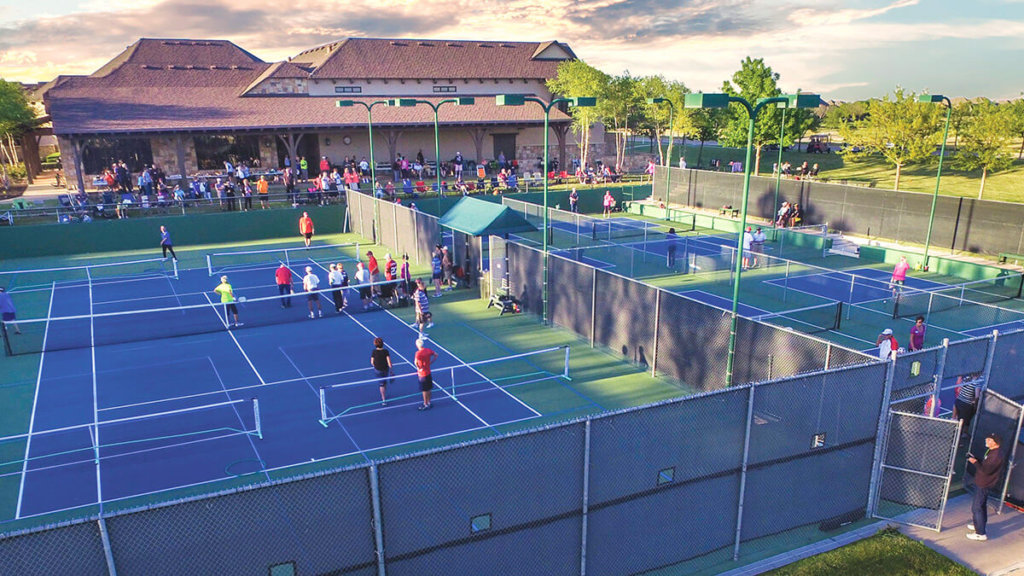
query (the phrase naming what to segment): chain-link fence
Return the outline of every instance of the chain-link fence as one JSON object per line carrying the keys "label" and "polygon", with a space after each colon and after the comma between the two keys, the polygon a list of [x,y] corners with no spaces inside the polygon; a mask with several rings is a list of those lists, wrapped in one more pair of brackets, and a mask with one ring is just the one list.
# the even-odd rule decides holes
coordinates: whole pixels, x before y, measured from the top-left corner
{"label": "chain-link fence", "polygon": [[404,206],[350,190],[346,196],[348,205],[349,229],[354,232],[379,244],[389,247],[397,256],[408,255],[410,261],[416,264],[425,264],[430,262],[434,246],[441,242],[441,232],[438,217]]}
{"label": "chain-link fence", "polygon": [[[1020,478],[1024,473],[1014,467],[1015,458],[1020,456],[1017,445],[1022,438],[1021,427],[1024,420],[1024,408],[1018,403],[992,390],[985,390],[980,400],[978,411],[975,417],[974,433],[971,445],[971,452],[980,458],[988,450],[984,440],[991,434],[996,434],[1000,439],[1000,450],[1008,464],[1004,470],[1002,483],[990,492],[990,498],[998,502],[997,510],[1002,511],[1002,505],[1008,496],[1019,502],[1024,498],[1024,479]],[[975,466],[965,463],[965,486],[972,486]]]}

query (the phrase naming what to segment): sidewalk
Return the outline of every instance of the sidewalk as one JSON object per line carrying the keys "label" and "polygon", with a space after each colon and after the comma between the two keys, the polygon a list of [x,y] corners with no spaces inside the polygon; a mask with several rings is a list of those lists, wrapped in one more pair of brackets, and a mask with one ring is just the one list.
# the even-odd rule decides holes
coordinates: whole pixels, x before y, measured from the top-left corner
{"label": "sidewalk", "polygon": [[930,530],[902,525],[898,526],[902,533],[925,544],[930,548],[985,576],[1024,575],[1024,514],[1012,508],[1004,507],[1002,514],[996,516],[990,503],[989,510],[989,520],[987,528],[988,541],[982,542],[966,539],[967,524],[971,522],[971,494],[963,494],[948,501],[942,522],[943,528],[939,533]]}

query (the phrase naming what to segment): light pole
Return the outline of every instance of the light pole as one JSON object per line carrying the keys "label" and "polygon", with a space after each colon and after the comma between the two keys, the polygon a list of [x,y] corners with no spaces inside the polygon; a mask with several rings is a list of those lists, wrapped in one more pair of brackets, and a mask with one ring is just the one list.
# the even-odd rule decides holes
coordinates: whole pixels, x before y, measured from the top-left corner
{"label": "light pole", "polygon": [[[672,101],[667,98],[660,97],[646,99],[648,104],[656,104],[667,103],[669,106],[669,135],[670,139],[669,148],[671,150],[673,139],[672,133],[674,114],[674,105]],[[671,159],[670,157],[666,159],[666,204],[668,203],[670,195],[671,165]]]}
{"label": "light pole", "polygon": [[528,102],[538,103],[544,111],[543,138],[544,153],[543,158],[544,165],[543,170],[543,241],[542,245],[543,253],[542,300],[542,321],[546,324],[548,320],[548,228],[549,224],[548,205],[548,180],[547,173],[549,161],[549,129],[550,111],[556,104],[563,103],[577,107],[591,107],[596,106],[596,97],[588,97],[555,98],[548,103],[539,98],[518,94],[496,95],[496,106],[521,106]]}
{"label": "light pole", "polygon": [[[413,100],[414,104],[427,104],[433,111],[434,123],[436,174],[436,183],[438,198],[438,218],[442,216],[441,198],[443,194],[441,184],[441,165],[439,147],[439,128],[438,111],[441,106],[446,103],[452,103],[461,106],[468,106],[475,105],[475,98],[471,97],[460,97],[441,100],[435,106],[435,104],[427,100]],[[405,99],[399,99],[400,102]]]}
{"label": "light pole", "polygon": [[753,106],[744,98],[721,93],[717,94],[696,93],[685,95],[684,108],[726,108],[730,102],[741,104],[747,112],[749,120],[744,172],[743,191],[741,206],[741,220],[736,250],[735,275],[735,282],[733,287],[730,336],[727,362],[726,385],[730,387],[733,383],[733,377],[738,319],[738,307],[743,257],[743,243],[746,225],[751,169],[752,145],[757,114],[767,105],[785,102],[798,108],[810,108],[818,106],[820,99],[817,95],[807,94],[785,95],[769,98],[762,98]]}
{"label": "light pole", "polygon": [[389,106],[388,100],[380,100],[369,103],[353,100],[339,100],[335,103],[337,107],[345,107],[362,106],[367,110],[368,118],[369,149],[370,159],[371,185],[371,196],[376,196],[376,183],[375,176],[376,166],[374,158],[372,123],[372,108],[377,105]]}
{"label": "light pole", "polygon": [[773,204],[770,213],[772,221],[772,227],[775,228],[777,223],[776,214],[778,207],[782,170],[782,160],[783,142],[785,126],[785,119],[786,111],[788,107],[789,101],[778,104],[782,110],[782,116],[780,126],[780,130],[778,146],[778,159],[776,164],[777,170]]}
{"label": "light pole", "polygon": [[918,99],[919,103],[941,103],[945,105],[947,109],[946,113],[945,126],[941,143],[935,188],[933,195],[924,250],[923,263],[923,268],[926,272],[929,268],[929,251],[940,184],[943,162],[951,115],[952,105],[950,99],[942,95],[920,95]]}

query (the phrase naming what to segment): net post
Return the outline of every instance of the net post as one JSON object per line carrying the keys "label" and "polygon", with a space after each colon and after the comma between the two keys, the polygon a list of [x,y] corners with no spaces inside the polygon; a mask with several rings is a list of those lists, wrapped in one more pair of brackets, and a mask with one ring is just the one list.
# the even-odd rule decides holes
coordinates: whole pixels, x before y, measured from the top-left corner
{"label": "net post", "polygon": [[852,275],[851,274],[850,281],[849,303],[853,303],[854,299],[856,276]]}
{"label": "net post", "polygon": [[173,274],[173,278],[177,280],[179,277],[178,263],[176,258],[175,257],[172,261]]}
{"label": "net post", "polygon": [[571,380],[570,373],[570,346],[566,345],[565,347],[564,364],[563,377],[567,380]]}
{"label": "net post", "polygon": [[1020,299],[1024,293],[1024,275],[1017,275],[1018,283],[1018,287],[1015,298]]}
{"label": "net post", "polygon": [[252,402],[254,414],[254,419],[257,437],[262,440],[263,438],[259,405],[259,401],[257,397],[252,397]]}
{"label": "net post", "polygon": [[207,253],[205,257],[206,257],[206,261],[207,265],[208,273],[211,277],[214,275],[212,267],[212,263],[211,254]]}
{"label": "net post", "polygon": [[787,260],[786,263],[786,267],[784,281],[783,302],[787,302],[788,288],[788,280],[790,276],[790,270],[791,262]]}
{"label": "net post", "polygon": [[326,428],[328,425],[326,410],[325,390],[322,386],[319,390],[319,398],[321,419],[320,420],[320,424]]}
{"label": "net post", "polygon": [[822,258],[827,260],[828,252],[827,241],[828,231],[828,224],[827,222],[821,225],[822,231]]}
{"label": "net post", "polygon": [[455,367],[453,366],[450,370],[451,375],[452,389],[452,396],[453,400],[456,399],[456,394],[455,371]]}

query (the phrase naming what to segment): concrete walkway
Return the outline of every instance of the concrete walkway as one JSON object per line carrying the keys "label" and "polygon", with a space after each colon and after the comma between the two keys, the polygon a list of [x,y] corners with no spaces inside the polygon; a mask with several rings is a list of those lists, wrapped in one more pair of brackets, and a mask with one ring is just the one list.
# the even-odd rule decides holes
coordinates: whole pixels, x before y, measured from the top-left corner
{"label": "concrete walkway", "polygon": [[971,494],[963,494],[948,501],[942,523],[943,527],[941,532],[901,525],[901,532],[980,574],[988,576],[1005,575],[1024,575],[1024,513],[1005,506],[1001,515],[996,515],[990,503],[987,531],[988,541],[981,542],[966,539],[967,524],[971,523]]}

